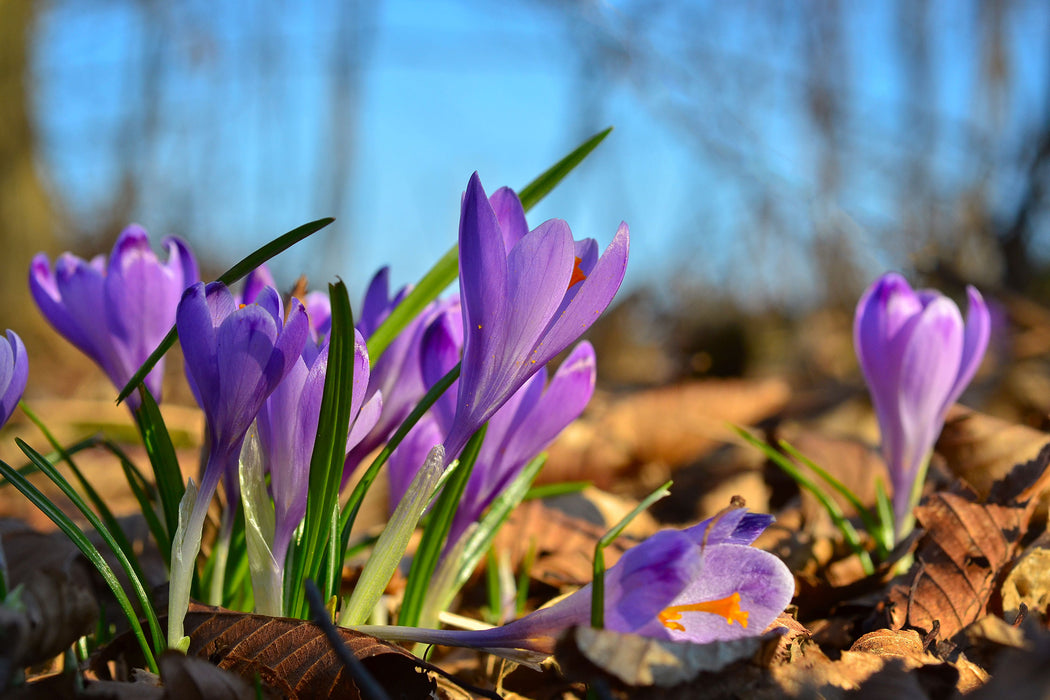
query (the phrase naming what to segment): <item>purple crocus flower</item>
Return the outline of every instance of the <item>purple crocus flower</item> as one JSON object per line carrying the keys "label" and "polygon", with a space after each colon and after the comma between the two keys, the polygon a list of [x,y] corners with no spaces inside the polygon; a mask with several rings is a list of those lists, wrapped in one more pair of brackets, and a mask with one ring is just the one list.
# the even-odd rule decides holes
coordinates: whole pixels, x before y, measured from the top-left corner
{"label": "purple crocus flower", "polygon": [[[238,305],[225,285],[216,282],[206,285],[197,283],[185,291],[177,309],[176,323],[184,356],[188,382],[206,417],[208,455],[197,496],[181,506],[179,527],[173,544],[169,601],[169,646],[183,644],[182,623],[188,603],[190,574],[198,551],[204,519],[220,478],[226,478],[231,504],[235,503],[238,460],[246,433],[266,399],[300,359],[308,334],[308,319],[301,303],[292,298],[288,315],[284,316],[280,295],[271,287],[264,288],[252,304]],[[228,522],[224,522],[220,539],[228,539]],[[188,489],[187,496],[193,496],[193,489]]]}
{"label": "purple crocus flower", "polygon": [[205,511],[221,475],[235,470],[245,434],[267,398],[301,358],[308,332],[308,322],[302,303],[292,298],[287,319],[285,319],[280,295],[271,287],[264,288],[258,295],[255,303],[238,306],[229,290],[221,282],[207,284],[198,283],[186,290],[178,307],[176,322],[185,360],[187,379],[196,398],[205,413],[209,454],[200,489]]}
{"label": "purple crocus flower", "polygon": [[629,236],[627,225],[622,223],[605,252],[599,257],[594,239],[575,241],[567,224],[560,219],[551,219],[529,232],[522,207],[514,192],[504,187],[488,199],[475,172],[463,197],[459,236],[461,293],[465,341],[455,420],[444,444],[448,459],[456,458],[468,440],[532,375],[586,331],[611,302],[623,279],[628,256]]}
{"label": "purple crocus flower", "polygon": [[[287,375],[264,403],[258,415],[257,422],[265,462],[270,474],[275,508],[275,530],[272,552],[277,565],[282,567],[293,533],[305,515],[311,459],[317,431],[329,351],[327,339],[320,346],[308,341],[302,354],[294,363]],[[365,404],[365,390],[369,381],[369,368],[367,351],[360,333],[355,333],[355,358],[351,405],[351,429],[348,438],[348,449],[357,443],[375,424],[381,409],[381,395],[376,394]]]}
{"label": "purple crocus flower", "polygon": [[4,425],[12,415],[25,390],[28,378],[28,358],[26,349],[20,337],[13,330],[6,330],[6,338],[0,336],[0,426]]}
{"label": "purple crocus flower", "polygon": [[[759,635],[773,622],[790,601],[794,591],[794,578],[784,563],[773,554],[749,546],[772,521],[772,516],[747,513],[745,509],[734,509],[683,531],[667,530],[659,532],[628,551],[605,573],[604,626],[614,631],[685,642],[703,643]],[[491,651],[522,650],[551,655],[558,636],[569,627],[589,624],[591,601],[591,584],[550,606],[536,611],[506,625],[482,631],[427,630],[412,628],[357,628],[380,637],[486,649]]]}
{"label": "purple crocus flower", "polygon": [[[183,290],[200,279],[197,264],[187,245],[180,238],[168,237],[161,242],[168,252],[168,262],[161,263],[151,248],[146,230],[132,224],[121,233],[115,244],[107,266],[102,255],[87,262],[67,252],[58,257],[53,271],[46,255],[40,253],[32,260],[29,277],[30,291],[41,312],[58,332],[100,366],[116,387],[122,388],[162,340],[174,322],[176,309]],[[143,381],[151,393],[160,402],[164,362],[163,357]],[[136,393],[128,397],[129,408],[136,411],[140,400]]]}
{"label": "purple crocus flower", "polygon": [[911,511],[920,495],[926,467],[936,439],[942,428],[947,410],[957,400],[977,371],[989,342],[990,315],[982,296],[974,287],[967,287],[969,305],[965,324],[956,304],[935,290],[913,290],[901,275],[890,273],[882,276],[868,288],[858,303],[854,324],[854,343],[859,362],[870,391],[881,433],[882,453],[890,472],[898,540],[910,531]]}

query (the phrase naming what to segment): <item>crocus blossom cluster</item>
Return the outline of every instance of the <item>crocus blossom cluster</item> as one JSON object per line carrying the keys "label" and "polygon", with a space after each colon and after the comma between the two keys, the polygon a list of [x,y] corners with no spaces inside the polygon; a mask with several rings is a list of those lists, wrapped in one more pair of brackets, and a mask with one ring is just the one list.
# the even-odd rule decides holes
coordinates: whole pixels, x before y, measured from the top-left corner
{"label": "crocus blossom cluster", "polygon": [[[107,264],[102,255],[86,261],[69,253],[61,254],[52,267],[43,252],[33,259],[29,275],[30,291],[41,312],[58,332],[101,367],[116,387],[122,388],[162,340],[174,322],[176,309],[184,290],[200,279],[197,264],[187,245],[180,238],[168,237],[161,242],[168,253],[167,262],[161,262],[150,247],[147,231],[132,224],[119,235]],[[156,400],[160,401],[164,363],[162,358],[143,382]],[[139,397],[133,393],[127,400],[133,412],[139,406]]]}
{"label": "crocus blossom cluster", "polygon": [[6,337],[0,337],[0,427],[8,421],[22,397],[28,381],[28,358],[24,344],[20,337],[13,330],[6,330]]}
{"label": "crocus blossom cluster", "polygon": [[[790,601],[794,591],[794,578],[783,562],[775,556],[750,545],[772,521],[772,516],[749,513],[740,507],[682,531],[668,530],[659,532],[626,552],[605,574],[604,616],[606,629],[650,637],[699,643],[734,639],[762,634]],[[481,631],[428,630],[413,628],[360,627],[356,629],[388,639],[436,643],[485,649],[500,654],[521,650],[551,655],[559,635],[570,627],[589,624],[591,604],[590,583],[568,597],[503,626]]]}
{"label": "crocus blossom cluster", "polygon": [[990,316],[988,308],[979,292],[972,287],[967,287],[968,307],[965,324],[956,304],[935,290],[913,290],[903,276],[890,272],[876,280],[858,302],[854,325],[854,343],[859,363],[870,391],[881,433],[882,454],[888,467],[893,488],[894,513],[898,540],[910,530],[912,508],[918,501],[928,462],[948,409],[960,396],[977,371],[989,342]]}

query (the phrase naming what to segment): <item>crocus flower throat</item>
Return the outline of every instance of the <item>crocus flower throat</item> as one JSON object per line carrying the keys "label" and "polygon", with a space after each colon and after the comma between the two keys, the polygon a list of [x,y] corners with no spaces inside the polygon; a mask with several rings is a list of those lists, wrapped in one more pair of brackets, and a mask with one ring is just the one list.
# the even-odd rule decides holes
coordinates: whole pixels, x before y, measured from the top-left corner
{"label": "crocus flower throat", "polygon": [[724,617],[730,626],[735,622],[739,623],[742,628],[747,629],[749,612],[740,608],[741,595],[737,590],[728,596],[714,600],[695,603],[670,606],[659,613],[658,618],[665,627],[671,630],[683,632],[687,630],[681,622],[683,612],[700,612],[716,614]]}

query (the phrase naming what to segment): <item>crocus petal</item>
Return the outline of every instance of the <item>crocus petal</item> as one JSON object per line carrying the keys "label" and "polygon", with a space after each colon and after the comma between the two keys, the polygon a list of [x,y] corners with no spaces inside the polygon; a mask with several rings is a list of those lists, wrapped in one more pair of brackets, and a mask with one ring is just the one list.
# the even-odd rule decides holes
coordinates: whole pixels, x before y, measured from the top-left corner
{"label": "crocus petal", "polygon": [[390,309],[389,288],[389,268],[385,266],[376,272],[369,284],[365,294],[357,324],[365,338],[369,338],[389,313]]}
{"label": "crocus petal", "polygon": [[330,333],[331,327],[331,301],[327,293],[319,291],[312,291],[307,294],[304,300],[304,306],[308,315],[311,338],[316,345],[320,345]]}
{"label": "crocus petal", "polygon": [[680,623],[684,630],[668,629],[655,619],[638,633],[650,636],[664,635],[672,640],[699,643],[742,638],[761,634],[777,617],[789,603],[794,593],[794,579],[784,563],[768,552],[742,545],[723,544],[704,547],[700,555],[699,574],[692,579],[670,606],[686,606],[700,602],[723,600],[735,594],[740,595],[739,608],[748,614],[746,627],[738,621],[730,622],[726,617],[710,612],[682,611]]}
{"label": "crocus petal", "polygon": [[248,429],[266,395],[274,388],[277,379],[270,368],[278,333],[272,316],[258,305],[249,305],[231,315],[216,331],[216,355],[223,410],[222,415],[208,416],[215,421],[216,438],[220,442],[232,443]]}
{"label": "crocus petal", "polygon": [[707,519],[683,531],[698,545],[730,544],[749,545],[775,520],[772,515],[747,512],[747,508],[736,508]]}
{"label": "crocus petal", "polygon": [[529,232],[523,207],[517,195],[510,188],[502,187],[494,192],[489,198],[489,202],[497,218],[503,238],[505,250],[510,251]]}
{"label": "crocus petal", "polygon": [[543,345],[539,347],[532,357],[538,364],[544,364],[560,352],[590,327],[607,307],[618,290],[625,275],[629,251],[629,231],[626,223],[621,223],[612,241],[590,271],[586,279],[574,287],[579,287],[570,301],[560,308],[554,322],[547,331]]}
{"label": "crocus petal", "polygon": [[13,330],[6,330],[6,338],[0,338],[0,426],[6,423],[13,413],[25,390],[28,378],[28,358],[26,349],[20,337]]}
{"label": "crocus petal", "polygon": [[380,391],[365,400],[351,426],[348,434],[347,445],[347,452],[360,443],[363,438],[373,429],[379,420],[383,405],[383,398]]}
{"label": "crocus petal", "polygon": [[530,354],[564,298],[574,265],[574,243],[568,226],[564,221],[555,219],[543,223],[521,240],[508,256],[508,273],[509,277],[508,306],[515,312],[508,315],[504,328],[499,335],[504,339],[510,367],[516,370],[525,362],[546,364]]}
{"label": "crocus petal", "polygon": [[415,475],[422,466],[431,450],[442,442],[443,433],[432,418],[425,415],[408,433],[388,459],[387,470],[389,482],[389,501],[391,513],[397,507]]}
{"label": "crocus petal", "polygon": [[[59,265],[57,260],[54,273],[45,254],[37,254],[31,263],[29,281],[30,290],[35,302],[49,323],[64,337],[82,352],[98,362],[98,344],[97,323],[85,328],[64,301],[56,275]],[[65,262],[63,268],[68,276],[70,266],[75,267],[75,263]],[[99,318],[102,310],[97,308],[88,318]],[[103,290],[100,278],[97,287],[99,293]],[[80,304],[87,300],[80,299]],[[86,274],[92,274],[90,269]],[[63,260],[65,255],[58,259]],[[70,257],[73,261],[77,259]]]}
{"label": "crocus petal", "polygon": [[505,320],[508,285],[508,273],[507,254],[498,222],[475,171],[469,182],[463,198],[460,228],[460,281],[464,318],[470,318],[474,325],[465,329],[466,345],[483,344],[486,337],[493,336],[493,330],[500,327]]}
{"label": "crocus petal", "polygon": [[[175,269],[170,269],[159,261],[150,246],[147,233],[140,227],[133,225],[123,231],[115,244],[104,283],[105,317],[116,356],[119,375],[111,378],[118,384],[126,382],[142,362],[157,346],[164,337],[174,321],[177,304],[185,287],[181,261],[175,256]],[[160,400],[164,363],[162,357],[144,381],[155,399]]]}
{"label": "crocus petal", "polygon": [[871,391],[876,410],[884,413],[893,409],[896,399],[900,358],[889,351],[901,334],[901,328],[923,309],[923,304],[904,278],[891,272],[881,278],[867,290],[858,303],[854,326],[854,343],[860,366]]}
{"label": "crocus petal", "polygon": [[[424,332],[419,348],[423,385],[431,388],[452,369],[460,360],[460,355],[464,340],[463,335],[463,326],[458,305],[449,305],[432,322]],[[458,379],[433,405],[429,411],[444,434],[451,428],[456,408],[456,400],[458,385]]]}
{"label": "crocus petal", "polygon": [[268,266],[264,263],[251,271],[245,276],[241,294],[236,299],[238,305],[243,304],[249,304],[255,302],[259,294],[268,287],[276,289],[276,282]]}
{"label": "crocus petal", "polygon": [[606,628],[631,634],[650,627],[654,621],[658,624],[658,614],[665,609],[702,573],[698,548],[685,533],[673,530],[662,530],[624,553],[617,565],[610,570],[606,580]]}
{"label": "crocus petal", "polygon": [[[215,316],[212,308],[219,307],[220,319],[229,315],[233,310],[232,298],[228,299],[230,308],[224,310],[221,299],[224,295],[217,287],[208,286],[213,291],[209,296],[203,283],[198,283],[185,290],[179,305],[176,318],[176,325],[187,371],[186,374],[195,397],[202,407],[217,405],[219,398],[219,374],[216,350]],[[229,297],[229,292],[225,291],[225,296]]]}
{"label": "crocus petal", "polygon": [[963,343],[963,322],[957,306],[946,298],[941,298],[928,305],[916,319],[902,356],[899,380],[899,416],[905,446],[903,469],[891,475],[896,477],[894,485],[902,499],[910,495],[909,487],[922,461],[931,449],[943,422],[942,409],[958,375]]}
{"label": "crocus petal", "polygon": [[978,370],[989,343],[991,332],[991,314],[981,294],[973,286],[967,286],[968,303],[963,342],[963,346],[958,375],[943,408],[945,412],[957,400]]}
{"label": "crocus petal", "polygon": [[[80,348],[99,365],[108,376],[112,377],[115,373],[115,358],[108,340],[106,324],[98,321],[105,319],[104,276],[94,266],[87,264],[71,255],[63,254],[55,263],[56,286],[62,302],[71,318],[79,324],[79,331],[74,333]],[[85,323],[82,319],[93,319],[92,323]]]}

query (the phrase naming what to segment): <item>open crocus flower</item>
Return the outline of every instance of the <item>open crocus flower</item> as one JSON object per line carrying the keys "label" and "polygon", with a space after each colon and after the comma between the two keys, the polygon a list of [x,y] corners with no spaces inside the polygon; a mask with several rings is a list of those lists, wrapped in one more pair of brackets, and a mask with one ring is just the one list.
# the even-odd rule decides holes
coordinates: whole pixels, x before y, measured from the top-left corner
{"label": "open crocus flower", "polygon": [[882,452],[892,480],[896,536],[899,541],[911,528],[911,512],[920,495],[927,465],[936,439],[942,428],[947,410],[960,396],[977,371],[989,342],[991,316],[979,292],[972,287],[967,287],[968,305],[966,323],[955,303],[935,290],[913,290],[902,276],[890,272],[876,280],[859,300],[854,323],[854,343],[859,362],[870,391],[881,433]]}
{"label": "open crocus flower", "polygon": [[18,335],[13,330],[6,330],[6,338],[0,336],[0,426],[4,425],[12,415],[26,388],[28,377],[28,358],[24,344]]}
{"label": "open crocus flower", "polygon": [[[60,255],[52,269],[47,257],[41,253],[31,263],[29,285],[34,300],[49,323],[63,336],[100,366],[116,387],[122,387],[162,340],[174,322],[176,309],[183,291],[200,278],[196,261],[185,243],[176,237],[165,238],[162,243],[168,252],[168,262],[160,262],[150,246],[146,230],[132,224],[121,233],[115,244],[107,266],[102,256],[86,261],[67,253]],[[160,401],[164,362],[162,357],[143,381],[156,400]],[[139,404],[139,397],[132,393],[127,403],[134,412]]]}
{"label": "open crocus flower", "polygon": [[180,523],[172,549],[171,583],[169,599],[169,645],[176,646],[182,642],[182,621],[188,602],[190,575],[199,546],[204,519],[220,478],[235,482],[239,456],[247,431],[265,401],[300,358],[308,335],[308,319],[301,303],[293,298],[286,319],[279,294],[271,287],[264,288],[253,303],[238,306],[226,285],[216,282],[206,285],[198,283],[186,290],[178,306],[176,320],[189,384],[206,417],[208,455],[202,477],[199,493],[191,507],[180,507]]}
{"label": "open crocus flower", "polygon": [[[794,591],[794,577],[778,557],[749,545],[773,521],[771,516],[749,513],[741,507],[682,531],[662,530],[625,553],[605,574],[605,627],[615,631],[678,641],[702,643],[761,635],[789,603]],[[396,627],[359,627],[355,629],[386,639],[434,643],[483,649],[517,658],[511,651],[523,650],[545,655],[552,653],[558,636],[569,627],[590,624],[591,588],[589,584],[572,595],[503,626],[481,631],[430,630]]]}
{"label": "open crocus flower", "polygon": [[455,421],[445,441],[446,459],[456,458],[468,440],[529,378],[588,329],[610,303],[625,275],[630,236],[626,224],[621,224],[607,250],[599,257],[594,239],[574,240],[566,221],[551,219],[529,232],[520,200],[506,187],[487,197],[476,172],[471,178],[463,197],[459,236],[460,284],[465,339]]}

